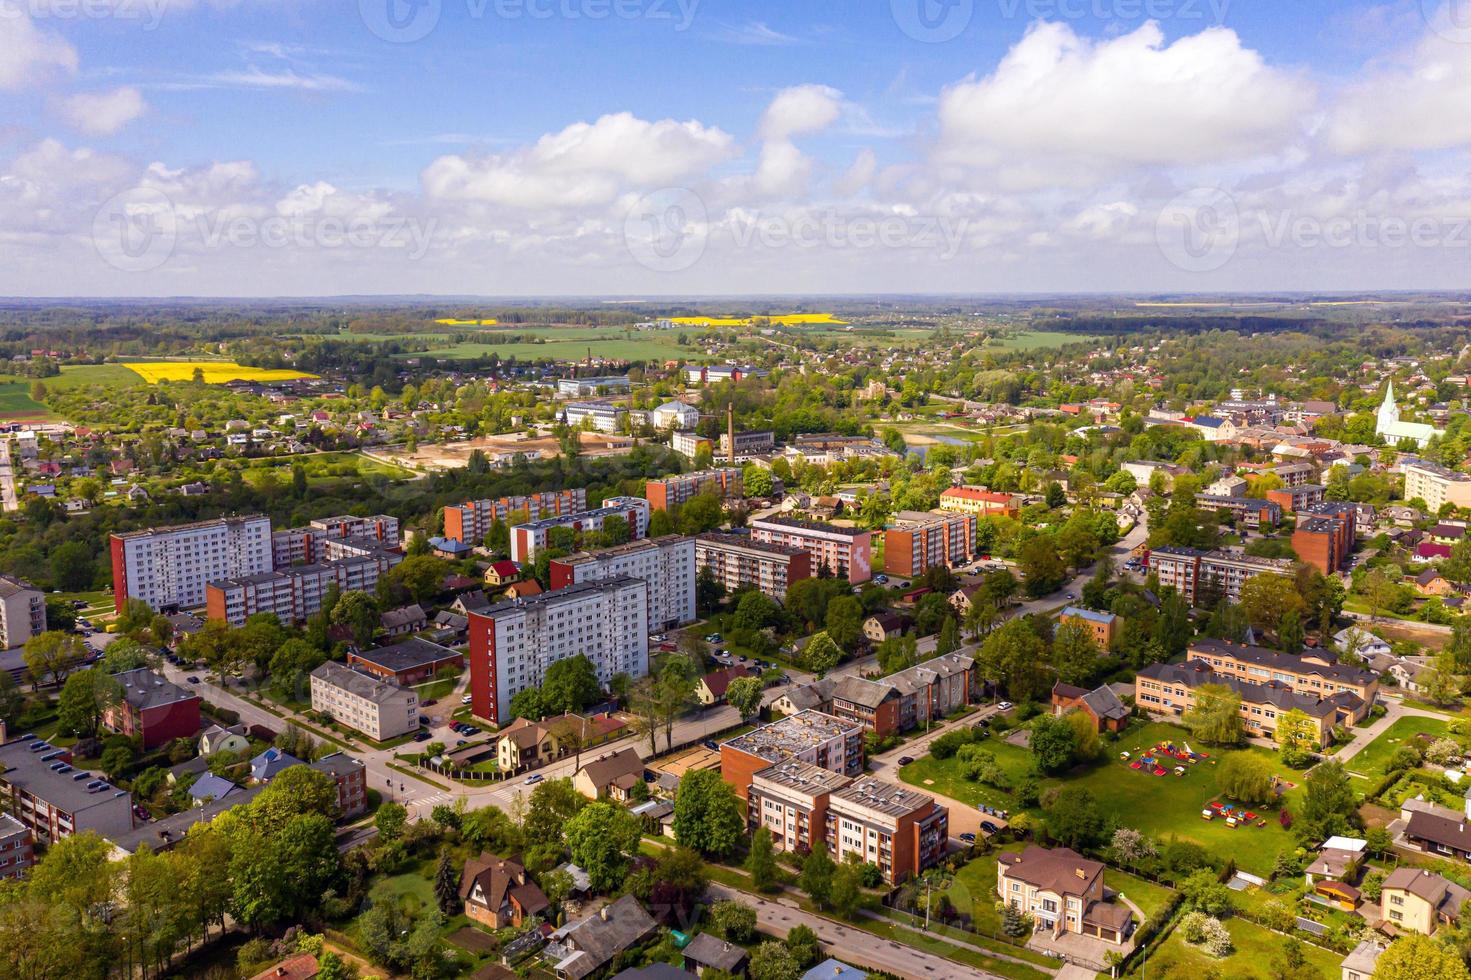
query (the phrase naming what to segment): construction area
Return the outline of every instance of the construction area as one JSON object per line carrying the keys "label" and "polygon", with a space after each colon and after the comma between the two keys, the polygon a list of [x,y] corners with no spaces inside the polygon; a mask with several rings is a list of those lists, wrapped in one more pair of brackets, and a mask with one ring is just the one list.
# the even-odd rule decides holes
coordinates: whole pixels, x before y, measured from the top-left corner
{"label": "construction area", "polygon": [[[478,449],[484,452],[492,465],[508,465],[518,454],[530,458],[552,459],[562,454],[560,443],[553,435],[515,433],[476,438],[434,445],[422,445],[410,452],[402,446],[380,448],[364,454],[383,462],[423,472],[451,470],[465,467],[472,452]],[[629,453],[637,440],[628,436],[591,432],[579,432],[580,453],[589,457],[614,456]]]}

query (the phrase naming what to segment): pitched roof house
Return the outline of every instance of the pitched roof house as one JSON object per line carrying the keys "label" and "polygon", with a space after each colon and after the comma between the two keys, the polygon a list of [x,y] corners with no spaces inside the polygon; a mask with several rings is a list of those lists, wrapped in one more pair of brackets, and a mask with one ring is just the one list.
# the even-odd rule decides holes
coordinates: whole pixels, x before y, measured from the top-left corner
{"label": "pitched roof house", "polygon": [[585,764],[578,770],[573,779],[574,787],[583,795],[591,799],[606,797],[625,803],[630,797],[633,787],[644,778],[644,763],[634,748],[629,747],[599,758]]}
{"label": "pitched roof house", "polygon": [[458,892],[468,918],[494,929],[511,926],[520,928],[528,918],[544,913],[551,905],[536,883],[529,878],[523,865],[514,859],[501,859],[489,854],[482,854],[465,862]]}

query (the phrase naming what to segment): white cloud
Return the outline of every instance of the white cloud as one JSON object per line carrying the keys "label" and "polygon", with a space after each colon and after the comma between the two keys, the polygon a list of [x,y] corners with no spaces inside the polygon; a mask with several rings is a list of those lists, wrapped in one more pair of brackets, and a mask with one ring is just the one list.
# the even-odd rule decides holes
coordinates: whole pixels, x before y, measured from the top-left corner
{"label": "white cloud", "polygon": [[12,8],[0,13],[0,90],[12,91],[39,85],[55,74],[72,75],[78,68],[77,51],[61,37],[53,33],[39,29],[22,9]]}
{"label": "white cloud", "polygon": [[439,157],[424,170],[420,180],[430,198],[479,202],[526,209],[573,207],[608,204],[624,189],[657,187],[700,175],[732,154],[734,142],[730,134],[694,121],[646,121],[626,112],[603,116],[593,123],[578,123],[542,137],[534,145],[512,153],[476,158],[459,155]]}
{"label": "white cloud", "polygon": [[1455,42],[1429,31],[1413,47],[1386,64],[1371,68],[1367,77],[1349,86],[1331,109],[1324,134],[1328,146],[1338,153],[1351,154],[1380,151],[1437,150],[1471,143],[1471,45]]}
{"label": "white cloud", "polygon": [[779,92],[764,112],[759,126],[758,135],[762,140],[782,140],[823,131],[837,120],[842,110],[842,93],[830,87],[816,84],[808,84],[785,89]]}
{"label": "white cloud", "polygon": [[741,25],[723,25],[713,37],[717,40],[737,44],[760,46],[788,46],[799,43],[796,37],[777,31],[764,22],[758,21],[751,21]]}
{"label": "white cloud", "polygon": [[332,75],[315,73],[302,73],[294,70],[266,71],[253,66],[245,70],[223,71],[210,75],[204,83],[206,87],[211,85],[259,89],[289,89],[312,92],[360,92],[365,90],[360,84]]}
{"label": "white cloud", "polygon": [[936,158],[939,163],[995,169],[1009,186],[1030,186],[1056,181],[1072,185],[1092,183],[1137,166],[1194,165],[1239,160],[1283,151],[1300,136],[1302,117],[1314,106],[1314,93],[1304,78],[1268,65],[1228,28],[1210,28],[1167,45],[1158,24],[1149,22],[1127,35],[1098,42],[1078,36],[1067,24],[1036,23],[988,77],[968,79],[947,89],[941,98]]}
{"label": "white cloud", "polygon": [[137,88],[125,86],[110,91],[90,93],[80,93],[64,99],[61,104],[62,114],[73,127],[91,135],[110,135],[117,132],[144,113],[148,107]]}

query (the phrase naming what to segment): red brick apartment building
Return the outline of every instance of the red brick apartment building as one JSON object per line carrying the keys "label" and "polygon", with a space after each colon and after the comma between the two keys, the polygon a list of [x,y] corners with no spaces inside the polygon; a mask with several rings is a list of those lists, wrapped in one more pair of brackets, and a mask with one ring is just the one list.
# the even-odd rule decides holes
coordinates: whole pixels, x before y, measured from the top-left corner
{"label": "red brick apartment building", "polygon": [[474,545],[482,541],[494,521],[506,522],[510,514],[522,511],[526,512],[528,520],[537,520],[543,517],[564,515],[586,509],[586,489],[578,488],[566,490],[471,501],[457,506],[446,506],[444,510],[444,537]]}
{"label": "red brick apartment building", "polygon": [[906,511],[897,514],[894,521],[884,532],[885,550],[885,570],[888,574],[909,577],[919,576],[930,568],[940,566],[956,567],[968,563],[975,558],[978,517],[972,512],[944,512],[934,513]]}
{"label": "red brick apartment building", "polygon": [[1355,542],[1357,509],[1353,504],[1328,502],[1302,509],[1298,515],[1298,523],[1291,540],[1293,550],[1300,560],[1327,575],[1346,568]]}
{"label": "red brick apartment building", "polygon": [[781,762],[795,760],[849,776],[861,775],[864,764],[864,729],[861,725],[813,710],[805,710],[720,743],[722,777],[744,801],[748,799],[748,789],[755,773]]}
{"label": "red brick apartment building", "polygon": [[0,880],[22,878],[34,861],[32,834],[27,827],[8,814],[0,813]]}
{"label": "red brick apartment building", "polygon": [[1267,500],[1280,506],[1283,511],[1289,513],[1296,513],[1301,510],[1312,507],[1323,502],[1325,491],[1323,486],[1315,484],[1304,484],[1296,486],[1266,491]]}
{"label": "red brick apartment building", "polygon": [[680,506],[702,493],[712,490],[719,496],[725,498],[738,498],[743,496],[741,470],[731,467],[723,467],[685,474],[672,475],[661,479],[647,481],[644,495],[653,511],[661,511]]}
{"label": "red brick apartment building", "polygon": [[770,517],[750,521],[751,537],[756,542],[799,548],[811,553],[815,569],[826,567],[835,577],[847,579],[851,584],[859,584],[871,579],[871,534],[865,530],[821,522],[782,517]]}
{"label": "red brick apartment building", "polygon": [[148,668],[139,668],[112,675],[123,687],[123,700],[104,714],[103,721],[108,728],[128,736],[141,736],[144,750],[153,749],[176,738],[193,738],[201,728],[200,699],[199,695],[172,682]]}

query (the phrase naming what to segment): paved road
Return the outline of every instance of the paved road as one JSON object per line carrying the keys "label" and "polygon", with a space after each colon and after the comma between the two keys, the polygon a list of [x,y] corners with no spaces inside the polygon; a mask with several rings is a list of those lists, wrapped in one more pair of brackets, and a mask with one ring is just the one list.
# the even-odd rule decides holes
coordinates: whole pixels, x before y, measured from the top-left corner
{"label": "paved road", "polygon": [[806,925],[814,931],[826,949],[845,961],[907,977],[956,978],[999,978],[995,975],[872,934],[776,901],[772,901],[716,883],[710,883],[707,893],[714,899],[735,901],[756,909],[758,926],[767,932],[783,936],[796,925]]}
{"label": "paved road", "polygon": [[1350,742],[1331,757],[1347,765],[1348,761],[1364,750],[1364,748],[1402,717],[1423,717],[1444,720],[1446,716],[1423,709],[1405,706],[1400,700],[1381,697],[1380,702],[1386,709],[1386,714],[1365,728],[1355,729],[1353,737]]}

